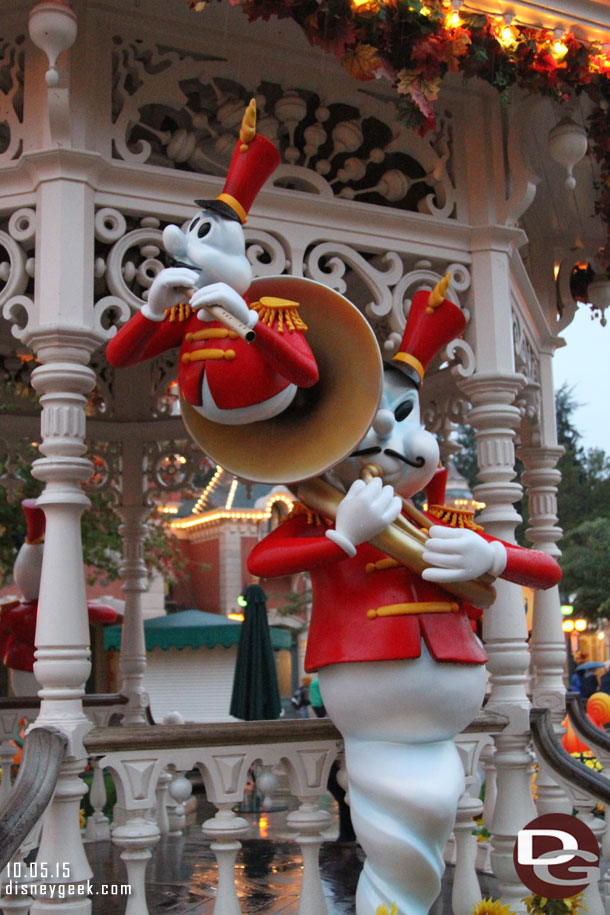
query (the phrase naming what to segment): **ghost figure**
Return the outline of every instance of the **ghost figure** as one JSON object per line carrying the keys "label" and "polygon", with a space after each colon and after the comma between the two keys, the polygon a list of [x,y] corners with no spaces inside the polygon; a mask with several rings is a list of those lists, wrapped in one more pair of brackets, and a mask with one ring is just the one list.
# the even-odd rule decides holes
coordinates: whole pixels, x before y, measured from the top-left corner
{"label": "ghost figure", "polygon": [[[36,499],[24,499],[21,503],[26,523],[26,537],[17,554],[13,569],[14,581],[21,593],[21,600],[6,602],[0,607],[0,658],[9,670],[9,679],[12,693],[17,696],[37,695],[38,685],[33,673],[35,658],[35,639],[38,604],[41,580],[45,533],[45,516],[43,510],[37,506]],[[87,601],[89,623],[114,623],[117,619],[117,613],[113,608],[98,601]]]}
{"label": "ghost figure", "polygon": [[[472,513],[431,505],[426,513],[431,524],[422,558],[428,567],[420,574],[370,542],[400,517],[408,524],[403,501],[428,485],[442,502],[444,471],[437,472],[439,454],[436,439],[421,426],[418,390],[426,367],[435,354],[465,327],[462,311],[444,297],[446,283],[432,292],[420,291],[414,297],[400,349],[384,372],[383,394],[376,416],[362,442],[329,476],[345,493],[337,508],[335,522],[298,503],[287,520],[254,548],[247,563],[252,573],[263,578],[309,571],[312,579],[312,613],[305,663],[307,672],[317,671],[323,700],[329,715],[344,736],[351,812],[356,834],[367,856],[358,885],[356,900],[357,915],[374,915],[379,905],[396,906],[400,915],[426,915],[438,894],[443,868],[442,851],[453,826],[458,800],[464,789],[464,773],[453,738],[478,714],[484,696],[486,655],[470,621],[481,613],[454,592],[484,574],[540,588],[552,587],[560,578],[559,566],[549,555],[491,539],[472,519]],[[374,464],[378,475],[366,482],[358,477],[366,464]]]}
{"label": "ghost figure", "polygon": [[161,270],[152,283],[145,304],[109,343],[105,354],[112,365],[119,367],[134,365],[179,345],[178,382],[181,397],[207,420],[232,425],[269,419],[285,410],[293,400],[298,387],[311,387],[318,379],[317,364],[305,337],[307,328],[299,314],[299,303],[265,295],[252,302],[247,294],[254,275],[246,255],[243,225],[258,191],[279,163],[279,153],[270,141],[256,133],[256,109],[254,99],[248,105],[222,194],[212,200],[196,200],[200,208],[185,231],[172,224],[163,231],[164,246],[177,265]]}

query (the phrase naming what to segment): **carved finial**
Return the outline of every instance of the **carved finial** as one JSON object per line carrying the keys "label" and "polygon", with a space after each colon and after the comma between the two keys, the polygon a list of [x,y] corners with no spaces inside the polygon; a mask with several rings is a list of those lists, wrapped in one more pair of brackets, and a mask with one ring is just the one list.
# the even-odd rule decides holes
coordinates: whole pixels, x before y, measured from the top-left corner
{"label": "carved finial", "polygon": [[430,293],[426,310],[426,314],[432,314],[437,307],[442,303],[451,280],[451,273],[447,273],[439,282]]}
{"label": "carved finial", "polygon": [[240,140],[241,142],[240,151],[245,152],[256,135],[256,100],[253,98],[246,109],[242,121],[240,129]]}

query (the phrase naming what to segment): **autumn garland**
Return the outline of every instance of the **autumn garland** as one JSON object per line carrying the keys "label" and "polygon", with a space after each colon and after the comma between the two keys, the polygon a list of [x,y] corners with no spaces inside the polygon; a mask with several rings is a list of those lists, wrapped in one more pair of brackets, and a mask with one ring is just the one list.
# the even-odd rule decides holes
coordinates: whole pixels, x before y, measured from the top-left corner
{"label": "autumn garland", "polygon": [[[386,78],[392,82],[399,96],[399,118],[406,126],[424,133],[435,124],[434,103],[438,97],[441,81],[447,72],[461,73],[466,77],[477,76],[490,84],[505,97],[512,86],[561,102],[575,95],[586,94],[596,106],[588,119],[589,150],[601,167],[596,210],[607,228],[607,240],[604,252],[610,268],[610,133],[608,121],[610,102],[610,50],[597,44],[586,44],[568,33],[559,38],[551,31],[533,28],[484,15],[454,10],[450,3],[439,0],[362,0],[293,0],[228,0],[233,5],[239,5],[250,21],[273,17],[293,19],[305,33],[310,43],[334,54],[349,73],[359,80]],[[204,0],[187,0],[191,9],[204,9]]]}

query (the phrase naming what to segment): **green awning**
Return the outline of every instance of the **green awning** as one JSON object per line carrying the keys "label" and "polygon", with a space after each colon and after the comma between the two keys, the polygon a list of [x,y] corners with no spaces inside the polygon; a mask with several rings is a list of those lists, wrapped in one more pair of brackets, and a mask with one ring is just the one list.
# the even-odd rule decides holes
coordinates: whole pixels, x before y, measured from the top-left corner
{"label": "green awning", "polygon": [[[213,648],[217,646],[229,647],[239,642],[242,624],[217,614],[192,609],[145,620],[144,626],[146,650],[190,647],[195,649],[201,647]],[[291,648],[291,636],[289,631],[276,627],[270,627],[271,641],[274,650]],[[117,625],[104,628],[104,649],[120,649],[121,642],[122,626]]]}

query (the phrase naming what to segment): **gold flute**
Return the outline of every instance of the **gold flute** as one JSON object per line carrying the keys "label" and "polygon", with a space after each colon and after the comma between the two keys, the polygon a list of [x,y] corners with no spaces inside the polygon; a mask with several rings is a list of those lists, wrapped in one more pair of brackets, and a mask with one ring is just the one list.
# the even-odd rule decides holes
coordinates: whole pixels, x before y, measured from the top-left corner
{"label": "gold flute", "polygon": [[[369,541],[375,547],[414,571],[420,573],[430,567],[422,558],[428,536],[426,532],[433,523],[430,519],[409,502],[403,498],[403,508],[413,523],[401,514],[393,523]],[[297,495],[310,509],[335,520],[338,506],[344,496],[338,489],[320,478],[315,478],[297,484]],[[492,583],[494,578],[486,573],[475,580],[461,582],[441,583],[443,589],[477,607],[484,609],[492,604],[496,595]],[[362,476],[367,481],[376,476],[381,476],[381,471],[375,464],[363,467]]]}
{"label": "gold flute", "polygon": [[[211,313],[215,319],[219,321],[229,329],[234,331],[239,337],[250,343],[256,338],[256,334],[254,330],[228,312],[222,305],[210,304],[205,306],[200,306]],[[193,287],[189,287],[184,290],[190,301],[190,299],[197,290]]]}

